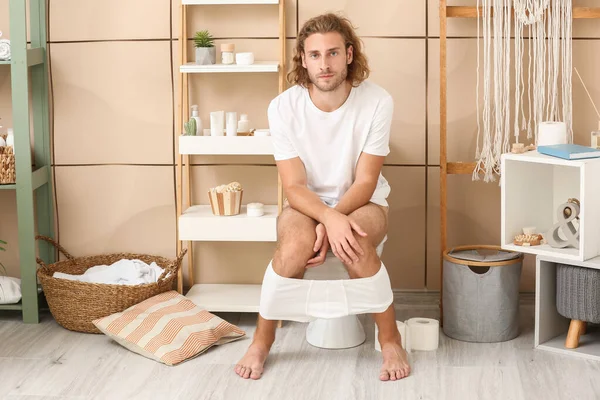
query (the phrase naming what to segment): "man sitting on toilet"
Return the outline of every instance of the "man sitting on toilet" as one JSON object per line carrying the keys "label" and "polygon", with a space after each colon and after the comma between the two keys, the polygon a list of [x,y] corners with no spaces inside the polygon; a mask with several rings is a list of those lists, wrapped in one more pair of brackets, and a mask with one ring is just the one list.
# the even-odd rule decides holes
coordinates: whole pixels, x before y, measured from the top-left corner
{"label": "man sitting on toilet", "polygon": [[[369,69],[360,41],[348,20],[332,14],[326,14],[311,19],[305,23],[298,35],[293,69],[288,77],[293,86],[274,99],[268,109],[269,126],[274,146],[274,155],[287,199],[286,206],[277,220],[278,244],[272,263],[273,272],[282,277],[302,279],[305,269],[322,265],[329,249],[343,262],[351,279],[371,277],[384,267],[375,250],[387,235],[388,205],[386,199],[391,189],[381,172],[385,157],[389,152],[389,139],[394,101],[387,91],[368,80]],[[378,336],[382,351],[383,363],[379,376],[382,381],[402,379],[410,373],[407,354],[402,347],[392,303],[384,312],[372,314],[379,331]],[[243,378],[259,379],[275,336],[277,322],[259,315],[256,332],[248,351],[235,367],[235,372]]]}

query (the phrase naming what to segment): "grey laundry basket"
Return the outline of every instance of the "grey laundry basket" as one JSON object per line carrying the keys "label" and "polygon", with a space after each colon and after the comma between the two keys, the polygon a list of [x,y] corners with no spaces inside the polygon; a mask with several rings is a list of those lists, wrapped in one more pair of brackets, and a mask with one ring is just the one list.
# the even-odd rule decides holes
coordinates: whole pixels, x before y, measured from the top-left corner
{"label": "grey laundry basket", "polygon": [[[519,286],[523,257],[523,253],[503,251],[497,246],[474,245],[457,247],[444,252],[443,271],[443,295],[442,299],[443,321],[442,327],[445,334],[450,337],[461,341],[489,343],[511,340],[519,335]],[[480,250],[492,251],[492,255]]]}

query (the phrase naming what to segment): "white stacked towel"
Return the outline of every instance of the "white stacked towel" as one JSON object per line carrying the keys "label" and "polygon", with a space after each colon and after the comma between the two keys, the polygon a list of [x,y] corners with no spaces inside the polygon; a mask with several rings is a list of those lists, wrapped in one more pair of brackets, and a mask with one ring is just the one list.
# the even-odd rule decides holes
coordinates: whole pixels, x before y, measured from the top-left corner
{"label": "white stacked towel", "polygon": [[0,276],[0,304],[13,304],[17,303],[22,299],[20,283],[22,281],[18,278],[9,277],[5,276]]}
{"label": "white stacked towel", "polygon": [[89,268],[83,275],[74,275],[57,272],[53,273],[53,277],[58,278],[91,283],[126,285],[135,285],[153,283],[157,281],[164,271],[164,269],[160,267],[154,262],[149,265],[140,260],[122,259],[110,265],[100,265]]}

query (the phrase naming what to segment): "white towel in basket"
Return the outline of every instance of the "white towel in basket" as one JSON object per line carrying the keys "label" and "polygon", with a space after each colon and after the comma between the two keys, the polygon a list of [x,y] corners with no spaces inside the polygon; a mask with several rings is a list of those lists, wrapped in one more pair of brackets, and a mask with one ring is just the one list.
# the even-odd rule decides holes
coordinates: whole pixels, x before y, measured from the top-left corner
{"label": "white towel in basket", "polygon": [[149,265],[140,260],[122,259],[110,265],[100,265],[89,268],[83,275],[74,275],[57,272],[53,273],[53,277],[84,282],[106,284],[129,285],[135,285],[153,283],[157,281],[164,271],[164,269],[160,267],[154,262]]}

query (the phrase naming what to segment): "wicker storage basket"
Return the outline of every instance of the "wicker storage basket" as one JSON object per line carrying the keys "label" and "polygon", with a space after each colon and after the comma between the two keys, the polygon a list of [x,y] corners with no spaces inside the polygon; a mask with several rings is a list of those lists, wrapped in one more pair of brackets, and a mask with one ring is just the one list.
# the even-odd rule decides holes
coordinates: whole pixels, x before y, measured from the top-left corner
{"label": "wicker storage basket", "polygon": [[[52,315],[59,324],[69,330],[88,333],[101,333],[91,322],[96,319],[120,312],[153,296],[173,289],[173,284],[175,280],[183,258],[187,250],[183,250],[175,260],[171,260],[157,256],[129,253],[118,253],[74,258],[61,246],[52,239],[44,236],[35,237],[48,242],[55,246],[67,259],[47,265],[40,259],[36,259],[41,268],[36,273],[42,286]],[[122,259],[137,259],[149,264],[153,262],[165,270],[156,283],[137,285],[117,285],[90,283],[57,278],[52,277],[54,272],[59,272],[78,275],[83,273],[88,269],[97,265],[110,265]]]}
{"label": "wicker storage basket", "polygon": [[[16,183],[15,158],[14,154],[14,150],[12,146],[2,146],[0,149],[0,184],[12,184]],[[5,135],[2,136],[5,138]]]}
{"label": "wicker storage basket", "polygon": [[231,216],[240,214],[243,195],[243,191],[244,190],[220,193],[214,193],[209,190],[208,195],[213,215],[218,216]]}

